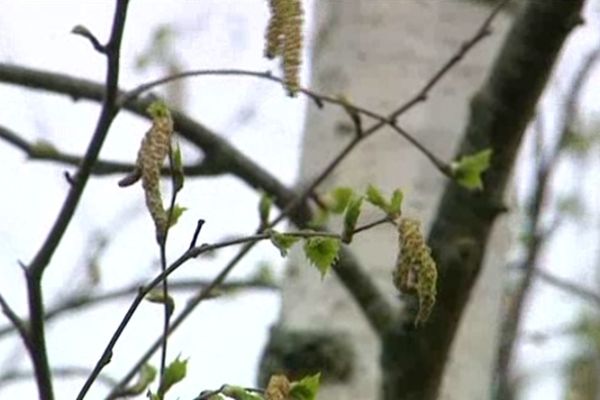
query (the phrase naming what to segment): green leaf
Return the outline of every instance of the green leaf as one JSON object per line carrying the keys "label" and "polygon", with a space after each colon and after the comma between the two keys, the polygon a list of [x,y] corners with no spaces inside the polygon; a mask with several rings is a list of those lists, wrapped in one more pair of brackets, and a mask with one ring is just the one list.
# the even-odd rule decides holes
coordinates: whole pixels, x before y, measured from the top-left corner
{"label": "green leaf", "polygon": [[185,176],[184,175],[182,157],[180,146],[177,140],[173,149],[172,150],[172,160],[173,164],[172,167],[172,174],[173,184],[175,192],[179,191],[183,188]]}
{"label": "green leaf", "polygon": [[566,150],[571,152],[577,155],[585,155],[585,153],[589,151],[592,146],[594,141],[593,136],[589,135],[582,134],[571,130],[569,130],[565,135],[563,140],[561,144]]}
{"label": "green leaf", "polygon": [[331,199],[329,203],[329,209],[332,213],[337,214],[343,213],[352,197],[354,196],[354,190],[349,187],[338,187],[333,190],[330,194]]}
{"label": "green leaf", "polygon": [[304,251],[306,256],[311,263],[317,267],[323,277],[325,276],[331,266],[337,259],[340,246],[340,242],[338,239],[325,237],[314,237],[306,240],[304,246]]}
{"label": "green leaf", "polygon": [[[181,216],[187,209],[188,208],[180,206],[177,204],[175,204],[170,220],[169,228],[175,225],[176,225],[178,221]],[[167,215],[169,215],[170,211],[170,210],[171,209],[167,210]]]}
{"label": "green leaf", "polygon": [[296,382],[292,382],[290,390],[290,398],[294,400],[315,400],[317,393],[319,389],[320,381],[320,373],[303,378],[302,380]]}
{"label": "green leaf", "polygon": [[30,152],[32,153],[31,158],[42,157],[54,157],[59,155],[58,149],[50,142],[46,140],[42,139],[37,139],[31,146]]}
{"label": "green leaf", "polygon": [[474,154],[465,156],[463,156],[459,161],[451,163],[452,172],[454,177],[459,184],[470,190],[483,190],[482,174],[489,168],[492,154],[492,149],[486,149]]}
{"label": "green leaf", "polygon": [[369,185],[367,189],[366,196],[368,202],[379,208],[383,211],[387,213],[390,207],[386,199],[384,198],[379,189],[372,185]]}
{"label": "green leaf", "polygon": [[174,300],[170,295],[165,298],[163,288],[155,288],[148,293],[145,297],[146,300],[150,302],[159,304],[163,304],[167,306],[169,315],[173,313],[175,306]]}
{"label": "green leaf", "polygon": [[344,217],[344,222],[342,236],[342,241],[345,243],[350,243],[352,239],[359,215],[360,215],[363,198],[356,196],[349,201]]}
{"label": "green leaf", "polygon": [[330,215],[330,211],[327,209],[319,209],[308,224],[308,227],[316,230],[320,230],[322,227],[326,225],[329,219]]}
{"label": "green leaf", "polygon": [[157,100],[153,102],[148,106],[147,111],[150,116],[154,118],[162,118],[166,117],[170,115],[170,112],[165,102],[161,100]]}
{"label": "green leaf", "polygon": [[270,212],[273,203],[273,199],[267,194],[263,193],[260,199],[259,204],[259,215],[261,224],[264,226],[268,225]]}
{"label": "green leaf", "polygon": [[224,395],[234,399],[235,400],[263,400],[263,398],[257,394],[251,392],[239,386],[228,385],[221,391]]}
{"label": "green leaf", "polygon": [[187,364],[188,360],[180,360],[179,356],[167,366],[165,370],[161,386],[159,389],[159,393],[163,395],[173,386],[185,378],[187,371]]}
{"label": "green leaf", "polygon": [[289,249],[300,239],[297,237],[288,235],[280,233],[276,231],[272,230],[270,233],[270,239],[273,245],[279,250],[282,257],[286,257]]}
{"label": "green leaf", "polygon": [[136,383],[130,387],[123,390],[125,392],[131,395],[137,395],[141,394],[148,389],[149,385],[153,382],[156,377],[157,372],[155,368],[148,364],[143,364],[139,372],[138,379]]}
{"label": "green leaf", "polygon": [[389,208],[387,212],[392,216],[397,216],[401,214],[401,209],[403,201],[403,193],[399,189],[395,189],[393,193],[390,201]]}

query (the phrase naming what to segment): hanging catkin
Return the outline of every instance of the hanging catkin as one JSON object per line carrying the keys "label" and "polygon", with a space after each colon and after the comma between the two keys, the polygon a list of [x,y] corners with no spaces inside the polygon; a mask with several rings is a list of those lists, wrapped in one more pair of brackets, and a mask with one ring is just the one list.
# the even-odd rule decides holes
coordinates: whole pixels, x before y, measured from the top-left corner
{"label": "hanging catkin", "polygon": [[434,306],[436,297],[437,270],[435,262],[431,256],[431,249],[426,245],[425,240],[420,230],[419,222],[415,220],[406,218],[402,218],[397,222],[399,241],[399,247],[396,265],[393,275],[394,284],[401,293],[410,294],[416,294],[419,302],[419,309],[414,322],[416,326],[426,322],[430,315]]}

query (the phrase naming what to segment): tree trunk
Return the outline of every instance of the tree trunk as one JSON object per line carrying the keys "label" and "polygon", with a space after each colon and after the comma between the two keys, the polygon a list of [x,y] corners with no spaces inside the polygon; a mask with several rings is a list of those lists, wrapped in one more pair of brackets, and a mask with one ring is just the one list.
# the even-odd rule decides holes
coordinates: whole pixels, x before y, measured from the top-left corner
{"label": "tree trunk", "polygon": [[[328,93],[343,94],[355,103],[384,114],[392,110],[418,91],[431,76],[473,35],[490,12],[490,8],[470,1],[410,0],[333,1],[316,1],[315,32],[312,53],[313,67],[311,88]],[[303,333],[316,332],[320,341],[328,331],[334,339],[330,343],[336,362],[328,363],[333,371],[322,387],[319,399],[378,399],[381,392],[380,341],[335,276],[327,276],[322,283],[316,270],[308,266],[302,255],[295,252],[288,268],[283,290],[282,318],[276,333],[285,332],[283,342]],[[351,186],[362,193],[369,183],[390,191],[400,187],[405,192],[404,215],[419,219],[425,228],[430,225],[446,180],[413,146],[387,128],[358,147],[324,184],[321,191],[340,186]],[[492,256],[484,269],[460,328],[442,388],[442,399],[484,399],[490,397],[491,369],[494,360],[503,280],[502,257]],[[427,101],[402,117],[399,123],[442,159],[450,161],[467,121],[469,100],[484,79],[506,30],[507,18],[503,15],[494,24],[494,33],[465,57],[431,93]],[[345,112],[328,107],[325,111],[311,106],[308,113],[301,166],[302,181],[310,181],[350,138],[353,126]],[[391,278],[397,247],[397,238],[392,228],[382,227],[356,237],[351,246],[352,250],[393,304],[400,306]],[[502,254],[506,252],[507,230],[500,228],[489,247],[492,253]],[[364,206],[363,221],[371,221],[380,214]]]}

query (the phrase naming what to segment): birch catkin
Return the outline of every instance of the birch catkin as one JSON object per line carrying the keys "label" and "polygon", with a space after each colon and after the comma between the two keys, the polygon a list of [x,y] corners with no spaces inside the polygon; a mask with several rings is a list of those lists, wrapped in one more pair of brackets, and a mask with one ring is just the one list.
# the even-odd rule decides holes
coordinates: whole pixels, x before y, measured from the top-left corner
{"label": "birch catkin", "polygon": [[173,123],[170,112],[164,103],[158,101],[151,104],[148,108],[148,112],[152,117],[153,124],[142,140],[138,154],[134,171],[119,182],[122,187],[131,185],[141,178],[147,207],[155,224],[156,234],[157,240],[160,242],[166,231],[167,227],[167,214],[163,205],[160,188],[160,183],[161,169],[170,149],[171,138],[173,131]]}
{"label": "birch catkin", "polygon": [[420,230],[419,222],[415,220],[406,218],[402,218],[397,222],[399,241],[399,249],[395,269],[393,273],[394,284],[401,293],[410,294],[416,294],[419,301],[419,309],[414,322],[416,326],[422,324],[427,321],[433,309],[436,298],[437,269],[435,262],[431,256],[431,249],[426,245],[425,240]]}
{"label": "birch catkin", "polygon": [[299,80],[303,38],[302,34],[303,12],[301,0],[269,0],[269,5],[271,12],[271,16],[267,28],[266,39],[265,56],[270,59],[278,57],[282,58],[283,64],[285,85],[290,95],[294,96],[298,91],[300,87]]}

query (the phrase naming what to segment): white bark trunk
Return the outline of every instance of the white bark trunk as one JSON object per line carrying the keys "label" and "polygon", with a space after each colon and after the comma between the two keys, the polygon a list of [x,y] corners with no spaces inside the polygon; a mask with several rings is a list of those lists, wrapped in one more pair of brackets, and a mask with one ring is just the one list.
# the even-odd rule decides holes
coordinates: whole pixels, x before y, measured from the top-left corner
{"label": "white bark trunk", "polygon": [[[391,111],[416,92],[479,26],[489,13],[489,8],[468,1],[432,0],[322,0],[316,2],[316,32],[313,51],[312,88],[328,93],[345,95],[355,103],[383,113]],[[328,276],[322,283],[316,270],[308,266],[302,255],[297,253],[292,256],[283,290],[282,326],[291,329],[330,329],[350,333],[356,356],[351,384],[324,385],[319,399],[377,399],[379,390],[379,347],[377,339],[354,303],[334,276]],[[399,186],[405,193],[404,215],[415,217],[428,226],[435,210],[445,179],[416,149],[387,128],[363,143],[334,173],[321,190],[341,186],[352,186],[363,192],[369,182],[390,191]],[[488,262],[475,289],[455,345],[442,392],[441,399],[488,399],[491,385],[490,368],[494,360],[503,277],[499,257],[488,257]],[[426,103],[419,105],[400,120],[400,124],[415,135],[441,159],[449,160],[466,121],[470,96],[482,81],[505,31],[506,17],[494,23],[494,35],[476,48],[436,86]],[[346,113],[329,106],[322,111],[311,105],[307,121],[301,169],[303,181],[309,181],[339,150],[349,138],[342,127],[350,125]],[[351,248],[380,287],[397,303],[391,279],[397,242],[394,232],[389,228],[380,228],[355,238]],[[501,231],[490,248],[505,252],[506,233]],[[365,206],[364,220],[371,220],[380,214]]]}

